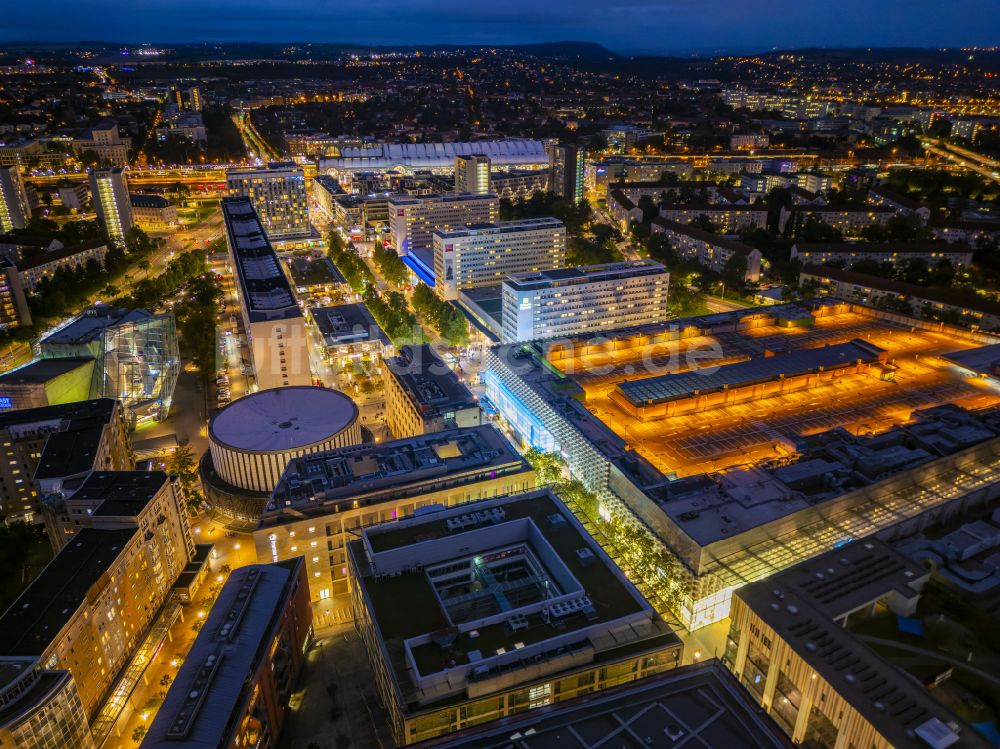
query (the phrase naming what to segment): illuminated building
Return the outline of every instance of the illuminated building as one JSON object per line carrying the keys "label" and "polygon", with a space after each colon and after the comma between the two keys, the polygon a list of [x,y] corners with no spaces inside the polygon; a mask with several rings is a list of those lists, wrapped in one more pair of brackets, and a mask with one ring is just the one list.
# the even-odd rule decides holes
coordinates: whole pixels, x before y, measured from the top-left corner
{"label": "illuminated building", "polygon": [[175,320],[172,313],[154,315],[144,310],[132,310],[104,305],[96,305],[87,309],[68,324],[44,338],[39,345],[42,359],[92,359],[95,363],[90,398],[106,397],[121,400],[137,422],[166,419],[180,370],[180,359]]}
{"label": "illuminated building", "polygon": [[341,148],[338,158],[322,159],[319,165],[319,171],[347,174],[359,171],[391,170],[401,168],[409,171],[426,169],[442,172],[453,169],[455,156],[482,154],[489,158],[494,168],[538,168],[548,161],[542,141],[526,139],[507,139],[469,142],[426,143],[376,143]]}
{"label": "illuminated building", "polygon": [[760,250],[728,237],[706,231],[696,226],[676,222],[660,217],[652,221],[651,228],[654,233],[662,233],[668,238],[673,249],[679,255],[718,273],[725,271],[738,257],[740,266],[744,268],[744,279],[749,282],[760,281],[762,254]]}
{"label": "illuminated building", "polygon": [[339,365],[340,370],[345,371],[349,369],[349,360],[370,359],[377,364],[386,356],[391,356],[394,350],[393,344],[387,335],[377,324],[367,307],[361,303],[324,307],[315,307],[308,309],[307,314],[319,333],[326,347],[328,357]]}
{"label": "illuminated building", "polygon": [[511,273],[548,270],[564,266],[566,253],[566,227],[556,218],[532,218],[496,223],[471,223],[467,225],[435,229],[433,235],[435,292],[445,300],[456,300],[460,291],[482,287],[499,285]]}
{"label": "illuminated building", "polygon": [[312,385],[312,379],[310,367],[306,324],[288,281],[250,197],[222,199],[222,207],[230,264],[234,269],[241,313],[249,345],[257,387],[262,390],[293,385]]}
{"label": "illuminated building", "polygon": [[796,186],[813,194],[820,193],[828,193],[832,188],[832,179],[830,176],[815,172],[802,171],[794,175]]}
{"label": "illuminated building", "polygon": [[134,224],[131,203],[124,171],[122,168],[92,169],[89,175],[89,181],[93,204],[99,221],[107,237],[120,246],[124,246],[126,236]]}
{"label": "illuminated building", "polygon": [[291,461],[269,501],[254,533],[257,561],[276,561],[305,556],[312,600],[343,614],[351,607],[346,596],[349,590],[345,547],[359,528],[425,512],[427,507],[444,506],[527,491],[535,486],[534,471],[493,426],[485,425],[374,444],[370,443],[302,457]]}
{"label": "illuminated building", "polygon": [[26,291],[33,293],[40,282],[53,276],[57,270],[64,268],[68,270],[84,271],[91,260],[103,267],[109,249],[106,240],[95,240],[78,245],[65,247],[60,240],[52,239],[47,242],[47,247],[35,246],[31,247],[29,252],[24,252],[16,264],[17,272]]}
{"label": "illuminated building", "polygon": [[548,170],[518,170],[492,173],[490,178],[491,190],[496,193],[499,198],[513,201],[530,198],[535,192],[544,192],[547,188]]}
{"label": "illuminated building", "polygon": [[731,150],[740,151],[746,151],[769,148],[770,143],[770,136],[766,134],[752,133],[731,134],[729,141],[729,146]]}
{"label": "illuminated building", "polygon": [[934,243],[796,243],[791,247],[790,258],[806,265],[825,265],[831,263],[841,268],[849,269],[858,262],[866,261],[891,266],[898,270],[904,270],[911,261],[923,261],[931,270],[941,262],[947,262],[956,269],[970,266],[973,258],[973,249],[965,244],[940,242]]}
{"label": "illuminated building", "polygon": [[668,317],[667,302],[670,275],[662,264],[649,260],[637,260],[618,263],[511,274],[502,285],[502,342],[537,340],[621,329],[666,321]]}
{"label": "illuminated building", "polygon": [[24,229],[27,225],[31,218],[31,209],[18,166],[0,166],[0,233],[6,233],[16,229]]}
{"label": "illuminated building", "polygon": [[931,208],[905,195],[900,194],[882,185],[870,187],[866,202],[872,205],[881,206],[887,206],[894,209],[899,214],[917,217],[925,225],[931,217]]}
{"label": "illuminated building", "polygon": [[469,225],[496,222],[499,217],[499,201],[495,194],[447,194],[443,195],[430,194],[419,196],[395,195],[388,197],[389,243],[403,256],[416,248],[428,248],[433,246],[433,235],[435,231],[448,231]]}
{"label": "illuminated building", "polygon": [[846,545],[739,590],[734,597],[724,659],[750,695],[798,745],[871,747],[875,749],[921,749],[945,747],[986,749],[991,743],[930,693],[925,686],[881,656],[850,631],[853,625],[876,615],[912,616],[930,572],[924,565],[910,562],[881,541],[869,537]]}
{"label": "illuminated building", "polygon": [[459,380],[455,372],[440,359],[429,344],[416,346],[403,346],[398,356],[385,361],[383,377],[386,403],[386,422],[392,435],[397,439],[427,434],[457,427],[469,427],[481,424],[481,414],[478,403],[470,391]]}
{"label": "illuminated building", "polygon": [[678,566],[658,583],[653,561],[633,578],[647,597],[673,610],[692,630],[727,616],[733,590],[847,541],[879,531],[903,536],[918,533],[925,524],[971,510],[1000,493],[1000,426],[997,422],[998,388],[972,381],[940,355],[997,341],[996,337],[833,299],[682,319],[588,338],[496,346],[488,351],[483,376],[486,396],[517,443],[556,453],[599,500],[597,523],[609,523],[605,533],[612,536],[623,518],[638,518],[648,530],[640,549],[669,551]]}
{"label": "illuminated building", "polygon": [[[167,600],[174,582],[195,553],[187,516],[173,480],[161,472],[94,472],[76,493],[87,497],[94,508],[88,516],[90,526],[79,531],[0,618],[0,657],[35,659],[43,670],[71,678],[79,700],[79,717],[95,729],[102,720],[101,712],[104,699],[147,636],[147,630],[162,606],[176,607]],[[43,725],[56,732],[65,713],[42,710],[52,694],[33,689],[5,708],[18,716],[34,715],[40,733]]]}
{"label": "illuminated building", "polygon": [[113,119],[107,118],[102,120],[92,127],[85,130],[72,140],[72,148],[78,157],[82,156],[85,152],[90,151],[96,154],[100,164],[121,168],[127,167],[129,159],[129,150],[131,146],[131,138],[119,135],[118,123]]}
{"label": "illuminated building", "polygon": [[[334,201],[339,197],[345,196],[345,192],[337,180],[330,176],[325,174],[317,175],[313,180],[313,197],[327,216],[331,218],[336,218],[336,210],[334,206]],[[352,223],[340,224],[346,228],[350,228]]]}
{"label": "illuminated building", "polygon": [[480,154],[474,155],[461,155],[455,157],[455,171],[454,192],[459,193],[488,194],[492,192],[491,183],[491,162],[488,156]]}
{"label": "illuminated building", "polygon": [[547,147],[549,159],[549,188],[555,196],[576,203],[584,199],[584,154],[583,150],[575,146],[560,144],[555,144]]}
{"label": "illuminated building", "polygon": [[681,656],[681,642],[561,502],[548,489],[510,497],[485,500],[360,530],[360,538],[347,543],[354,619],[375,673],[376,686],[398,747],[648,677],[677,667]]}
{"label": "illuminated building", "polygon": [[130,199],[134,223],[146,231],[163,231],[178,228],[178,217],[177,208],[164,197],[157,195],[149,195],[131,194]]}
{"label": "illuminated building", "polygon": [[262,169],[234,169],[227,171],[227,188],[230,198],[249,198],[270,241],[310,235],[311,229],[305,179],[303,169],[293,163],[281,163],[275,162]]}
{"label": "illuminated building", "polygon": [[5,330],[31,324],[32,320],[21,277],[16,266],[8,260],[0,260],[0,330]]}
{"label": "illuminated building", "polygon": [[190,109],[199,113],[202,109],[201,89],[197,86],[193,86],[188,89],[188,100]]}
{"label": "illuminated building", "polygon": [[692,203],[680,205],[661,205],[659,217],[667,221],[686,225],[703,216],[709,220],[720,234],[736,234],[747,229],[767,227],[768,208],[762,206],[748,205],[700,204]]}
{"label": "illuminated building", "polygon": [[790,208],[781,207],[778,227],[780,232],[790,231],[795,232],[810,221],[822,222],[833,227],[846,237],[859,237],[862,229],[872,225],[885,225],[896,213],[895,209],[886,205],[874,206],[794,205]]}
{"label": "illuminated building", "polygon": [[304,563],[301,557],[283,563],[245,566],[233,571],[216,599],[141,743],[141,749],[207,746],[223,749],[275,746],[312,637],[311,611]]}
{"label": "illuminated building", "polygon": [[[68,671],[45,669],[36,658],[9,657],[0,661],[0,703],[6,707],[0,715],[0,745],[21,747],[58,747],[62,749],[94,749],[94,743],[73,678]],[[16,709],[20,701],[26,701],[21,710]]]}

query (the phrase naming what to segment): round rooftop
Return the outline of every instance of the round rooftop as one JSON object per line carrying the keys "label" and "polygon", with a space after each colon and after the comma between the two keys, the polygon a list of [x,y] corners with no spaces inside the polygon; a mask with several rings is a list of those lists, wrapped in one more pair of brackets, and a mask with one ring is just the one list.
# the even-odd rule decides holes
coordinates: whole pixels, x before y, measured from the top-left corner
{"label": "round rooftop", "polygon": [[236,450],[254,452],[278,452],[306,447],[329,439],[351,425],[359,415],[357,405],[347,396],[339,391],[313,386],[291,386],[260,391],[236,400],[215,414],[210,423],[209,438],[216,443]]}

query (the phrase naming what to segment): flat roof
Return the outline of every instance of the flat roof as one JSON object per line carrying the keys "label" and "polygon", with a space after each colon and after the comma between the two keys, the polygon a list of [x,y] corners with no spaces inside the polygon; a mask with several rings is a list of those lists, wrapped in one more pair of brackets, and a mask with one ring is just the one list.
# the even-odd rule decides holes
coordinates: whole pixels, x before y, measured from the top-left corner
{"label": "flat roof", "polygon": [[395,379],[416,409],[425,417],[437,415],[445,411],[476,407],[478,401],[465,385],[460,382],[455,372],[440,359],[428,343],[418,346],[403,346],[396,357],[388,358],[385,362],[387,374]]}
{"label": "flat roof", "polygon": [[[461,486],[481,482],[487,470],[491,477],[530,472],[531,468],[496,428],[489,424],[473,427],[459,428],[387,442],[357,445],[292,459],[286,468],[265,509],[260,525],[271,525],[302,517],[302,513],[317,515],[337,511],[339,504],[345,502],[369,505],[435,491],[445,486]],[[286,508],[291,514],[285,518]]]}
{"label": "flat roof", "polygon": [[694,239],[711,245],[721,247],[745,255],[751,253],[754,248],[740,241],[706,231],[696,226],[687,225],[660,217],[656,217],[652,223],[667,231],[688,236]]}
{"label": "flat roof", "polygon": [[72,496],[73,500],[101,501],[100,505],[94,510],[94,516],[121,517],[136,517],[142,510],[170,480],[164,471],[93,471]]}
{"label": "flat roof", "polygon": [[96,422],[105,423],[109,422],[116,406],[116,400],[109,398],[100,398],[90,400],[11,411],[0,413],[0,429],[39,423],[66,421],[73,424],[79,420],[92,420]]}
{"label": "flat roof", "polygon": [[[887,545],[869,537],[835,549],[738,590],[735,595],[781,637],[793,651],[852,705],[892,746],[901,749],[927,749],[930,744],[918,735],[922,726],[962,722],[952,711],[934,699],[923,685],[889,663],[832,617],[896,591],[911,599],[917,594],[910,582],[929,576],[929,570],[902,557]],[[991,746],[986,739],[966,724],[955,742],[947,745],[959,748]]]}
{"label": "flat roof", "polygon": [[47,358],[37,359],[20,368],[0,374],[0,391],[4,386],[15,385],[21,385],[44,384],[55,378],[73,371],[79,368],[94,365],[95,359],[82,357],[76,358]]}
{"label": "flat roof", "polygon": [[956,351],[944,354],[944,358],[974,372],[991,376],[997,376],[1000,365],[1000,342],[976,348]]}
{"label": "flat roof", "polygon": [[384,346],[392,345],[390,339],[377,323],[364,303],[357,303],[323,307],[317,307],[309,311],[327,346],[348,345],[369,341],[378,341]]}
{"label": "flat roof", "polygon": [[325,256],[319,257],[310,255],[306,256],[294,256],[288,261],[293,282],[298,285],[341,284],[345,284],[346,280],[333,263],[331,259]]}
{"label": "flat roof", "polygon": [[404,206],[434,204],[444,204],[490,200],[497,201],[497,196],[493,193],[466,193],[449,193],[443,194],[433,193],[421,195],[394,194],[387,197],[389,206]]}
{"label": "flat roof", "polygon": [[109,305],[94,305],[83,312],[67,326],[43,339],[40,345],[44,348],[47,344],[78,345],[87,344],[101,337],[106,329],[133,322],[154,318],[155,316],[145,310],[139,309],[116,308]]}
{"label": "flat roof", "polygon": [[666,267],[657,261],[645,259],[612,263],[537,271],[524,272],[509,275],[505,284],[516,290],[520,291],[561,286],[569,286],[642,276],[667,273]]}
{"label": "flat roof", "polygon": [[564,223],[559,219],[547,217],[514,220],[505,222],[472,224],[447,231],[434,230],[433,234],[444,239],[455,239],[467,237],[492,236],[499,234],[503,234],[552,229],[565,229]]}
{"label": "flat roof", "polygon": [[233,733],[238,727],[250,695],[248,688],[270,647],[274,630],[288,603],[292,587],[303,561],[301,557],[281,563],[251,565],[233,570],[218,596],[151,724],[143,742],[148,747],[176,747],[180,742],[189,747],[216,747],[229,745]]}
{"label": "flat roof", "polygon": [[86,528],[81,529],[54,558],[0,618],[0,656],[41,656],[61,630],[75,614],[93,586],[99,582],[130,540],[140,531],[134,528],[109,530]]}
{"label": "flat roof", "polygon": [[23,272],[83,253],[102,249],[107,251],[107,242],[103,240],[95,240],[83,243],[50,250],[44,249],[26,256],[16,263],[18,271]]}
{"label": "flat roof", "polygon": [[772,380],[782,376],[788,377],[852,364],[856,362],[873,362],[885,353],[883,349],[858,339],[850,342],[788,352],[715,367],[708,367],[619,383],[618,388],[632,404],[639,406],[655,404],[719,390]]}
{"label": "flat roof", "polygon": [[327,388],[308,386],[289,386],[259,391],[238,399],[214,414],[209,425],[210,438],[217,443],[233,449],[249,452],[268,452],[292,450],[320,443],[334,436],[349,426],[357,419],[359,411],[354,401],[341,392]]}
{"label": "flat roof", "polygon": [[773,720],[749,699],[747,692],[718,660],[713,659],[552,705],[536,708],[478,727],[473,727],[422,745],[436,749],[571,749],[590,749],[601,746],[617,749],[644,749],[684,745],[690,749],[712,749],[752,747],[756,749],[790,749],[794,746]]}

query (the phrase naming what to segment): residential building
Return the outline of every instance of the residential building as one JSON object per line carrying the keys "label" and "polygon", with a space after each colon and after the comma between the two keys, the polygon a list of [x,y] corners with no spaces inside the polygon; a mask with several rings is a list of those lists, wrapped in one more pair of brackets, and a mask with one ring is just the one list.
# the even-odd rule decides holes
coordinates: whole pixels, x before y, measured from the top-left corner
{"label": "residential building", "polygon": [[17,229],[25,229],[31,218],[31,209],[20,172],[18,166],[0,166],[0,233],[7,233]]}
{"label": "residential building", "polygon": [[305,177],[302,168],[292,163],[272,162],[267,168],[235,169],[227,171],[227,187],[229,196],[235,198],[249,198],[268,239],[272,241],[309,235],[311,231]]}
{"label": "residential building", "polygon": [[[0,379],[0,405],[11,403],[0,414],[0,437],[4,459],[0,468],[0,512],[6,521],[40,522],[46,494],[62,491],[62,483],[79,481],[92,470],[131,470],[135,465],[124,411],[116,401],[109,399],[85,400],[35,408],[23,408],[16,405],[16,388],[11,387],[12,372]],[[55,532],[49,527],[50,539],[57,550],[63,545],[62,538],[72,533]]]}
{"label": "residential building", "polygon": [[770,136],[765,133],[734,133],[729,140],[729,146],[731,150],[738,151],[748,151],[768,148],[770,145]]}
{"label": "residential building", "polygon": [[548,170],[512,170],[505,172],[496,172],[491,174],[491,189],[501,199],[514,201],[526,199],[537,192],[546,192],[548,185]]}
{"label": "residential building", "polygon": [[96,240],[78,245],[66,247],[60,240],[53,239],[45,245],[33,247],[23,253],[16,263],[16,269],[25,290],[30,293],[34,293],[41,282],[52,277],[57,270],[82,271],[93,261],[103,268],[109,248],[105,240]]}
{"label": "residential building", "polygon": [[938,243],[796,243],[791,248],[790,259],[813,265],[833,264],[848,269],[860,261],[868,261],[902,270],[912,261],[922,261],[931,269],[943,262],[947,262],[957,269],[971,266],[974,251],[967,245],[959,243],[951,244],[939,241]]}
{"label": "residential building", "polygon": [[355,622],[375,674],[375,683],[397,746],[405,746],[519,713],[562,702],[672,670],[679,665],[683,645],[561,501],[549,489],[519,495],[489,499],[362,529],[358,538],[346,544]]}
{"label": "residential building", "polygon": [[455,157],[455,170],[454,193],[488,194],[493,192],[491,185],[491,162],[488,156],[481,154],[461,155]]}
{"label": "residential building", "polygon": [[[72,675],[68,671],[46,669],[37,658],[15,658],[4,658],[0,690],[0,703],[14,706],[0,713],[0,745],[21,747],[58,747],[62,749],[94,749],[94,743]],[[29,702],[25,695],[33,697]]]}
{"label": "residential building", "polygon": [[129,162],[129,151],[131,147],[131,138],[120,135],[117,121],[107,118],[99,121],[96,125],[81,132],[77,137],[72,140],[72,149],[78,157],[83,155],[87,150],[95,153],[100,164],[120,168],[126,167]]}
{"label": "residential building", "polygon": [[798,745],[851,746],[878,749],[925,749],[929,746],[986,749],[991,744],[913,677],[890,663],[850,631],[853,624],[875,616],[912,617],[930,572],[924,565],[910,561],[873,537],[857,540],[738,590],[734,597],[724,659],[751,696]]}
{"label": "residential building", "polygon": [[1000,332],[1000,304],[977,295],[956,290],[925,287],[829,266],[807,265],[800,270],[800,283],[814,284],[819,294],[883,308],[896,310],[904,314],[942,321],[968,328]]}
{"label": "residential building", "polygon": [[766,172],[740,175],[740,188],[748,193],[755,195],[765,195],[776,189],[787,188],[796,183],[794,175]]}
{"label": "residential building", "polygon": [[99,221],[107,237],[117,245],[124,246],[126,237],[134,224],[131,202],[124,170],[119,168],[94,169],[90,171],[89,180],[92,201]]}
{"label": "residential building", "polygon": [[667,305],[670,274],[662,264],[649,260],[636,260],[609,264],[511,274],[502,285],[502,342],[510,342],[567,337],[665,322],[669,317]]}
{"label": "residential building", "polygon": [[965,242],[975,247],[1000,238],[1000,221],[990,220],[940,220],[931,219],[929,227],[934,238],[949,242]]}
{"label": "residential building", "polygon": [[688,224],[702,216],[712,223],[719,234],[735,234],[746,229],[767,227],[768,208],[761,206],[689,203],[677,205],[661,205],[659,218],[681,224]]}
{"label": "residential building", "polygon": [[481,423],[481,413],[476,399],[451,368],[446,365],[427,343],[417,346],[402,346],[398,356],[385,360],[384,384],[386,404],[386,422],[394,438],[398,439],[436,432],[446,429],[474,426]]}
{"label": "residential building", "polygon": [[0,259],[0,331],[18,327],[30,325],[32,320],[21,277],[15,264],[6,259]]}
{"label": "residential building", "polygon": [[82,210],[89,200],[89,186],[83,182],[77,182],[75,183],[63,184],[58,187],[57,193],[60,201],[65,208],[78,211]]}
{"label": "residential building", "polygon": [[267,504],[253,535],[258,561],[277,561],[305,555],[311,600],[323,604],[323,617],[335,610],[350,616],[349,586],[345,548],[359,528],[429,511],[425,508],[455,505],[478,499],[515,494],[535,487],[534,471],[493,425],[483,425],[379,443],[371,443],[305,456],[290,462]]}
{"label": "residential building", "polygon": [[803,171],[795,174],[795,185],[811,193],[828,193],[832,188],[832,177],[817,172]]}
{"label": "residential building", "polygon": [[177,208],[164,197],[157,195],[130,194],[130,200],[134,223],[145,231],[166,231],[177,228],[179,224]]}
{"label": "residential building", "polygon": [[433,247],[433,233],[438,230],[447,231],[472,224],[493,223],[499,219],[499,201],[495,194],[431,194],[419,196],[392,195],[388,197],[389,242],[400,255],[407,255],[413,248]]}
{"label": "residential building", "polygon": [[[330,218],[336,218],[336,210],[334,206],[334,201],[338,198],[346,195],[339,182],[329,175],[321,174],[313,178],[313,196],[316,201],[325,214]],[[345,229],[349,229],[350,225],[342,225]]]}
{"label": "residential building", "polygon": [[912,198],[894,191],[882,185],[876,185],[869,189],[866,203],[877,206],[888,206],[901,215],[916,216],[924,225],[930,220],[931,212],[929,207]]}
{"label": "residential building", "polygon": [[653,157],[641,160],[622,157],[613,157],[604,161],[588,162],[585,166],[585,186],[603,194],[611,185],[624,182],[659,182],[666,173],[689,179],[694,173],[693,162]]}
{"label": "residential building", "polygon": [[566,199],[574,203],[584,200],[584,164],[585,156],[584,151],[576,146],[560,144],[554,144],[547,147],[549,158],[549,188],[555,196]]}
{"label": "residential building", "polygon": [[288,281],[250,197],[223,198],[222,205],[230,264],[234,268],[241,312],[250,350],[256,384],[261,390],[292,385],[311,385],[312,379],[310,367],[306,324]]}
{"label": "residential building", "polygon": [[566,246],[566,227],[556,218],[534,218],[496,223],[471,224],[450,229],[437,229],[433,233],[434,290],[445,300],[456,300],[460,291],[486,286],[499,285],[508,274],[559,268],[565,264]]}
{"label": "residential building", "polygon": [[[45,670],[68,673],[75,685],[82,709],[80,716],[93,726],[107,694],[121,676],[120,672],[147,638],[147,629],[169,597],[172,586],[195,552],[187,517],[174,481],[161,472],[93,473],[80,489],[93,499],[95,507],[89,517],[90,526],[79,531],[0,618],[0,658],[34,658]],[[19,716],[34,713],[39,722],[46,724],[58,718],[39,709],[49,697],[43,692],[31,691],[7,708]]]}
{"label": "residential building", "polygon": [[180,359],[175,319],[172,313],[152,314],[144,310],[132,310],[104,305],[94,305],[79,315],[67,325],[42,339],[39,345],[41,359],[92,359],[95,363],[90,398],[108,397],[122,401],[135,423],[166,419],[180,371]]}
{"label": "residential building", "polygon": [[207,130],[203,121],[202,114],[198,111],[174,111],[164,117],[163,124],[154,131],[157,141],[165,141],[169,138],[180,138],[202,146],[207,145]]}
{"label": "residential building", "polygon": [[795,234],[805,225],[811,221],[825,223],[838,230],[844,237],[859,237],[862,229],[872,225],[885,225],[895,213],[894,209],[888,206],[871,206],[863,207],[839,205],[794,205],[790,208],[781,207],[778,228],[780,232]]}
{"label": "residential building", "polygon": [[685,259],[692,260],[713,271],[720,273],[728,268],[730,264],[738,262],[744,278],[748,282],[755,283],[760,280],[762,253],[757,249],[731,238],[705,231],[695,226],[661,218],[654,219],[651,225],[652,231],[667,236],[674,250]]}
{"label": "residential building", "polygon": [[300,557],[280,563],[251,565],[234,570],[221,590],[140,745],[140,749],[164,749],[207,746],[223,749],[276,746],[312,637],[312,618],[304,560]]}

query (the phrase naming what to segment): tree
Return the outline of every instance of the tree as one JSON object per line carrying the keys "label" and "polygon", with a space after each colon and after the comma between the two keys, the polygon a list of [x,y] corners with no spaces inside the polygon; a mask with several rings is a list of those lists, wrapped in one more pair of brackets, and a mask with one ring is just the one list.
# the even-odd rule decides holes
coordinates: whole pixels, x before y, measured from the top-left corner
{"label": "tree", "polygon": [[806,243],[838,243],[843,242],[843,235],[838,229],[824,222],[811,217],[801,226],[797,229],[796,236],[799,241]]}
{"label": "tree", "polygon": [[133,731],[131,735],[132,741],[136,744],[140,744],[146,735],[148,730],[146,725],[138,725]]}
{"label": "tree", "polygon": [[558,456],[554,453],[542,451],[533,447],[524,453],[525,458],[534,470],[539,483],[543,485],[555,483],[562,479],[562,469],[563,465]]}
{"label": "tree", "polygon": [[703,230],[704,231],[712,233],[717,233],[718,228],[710,219],[706,214],[700,214],[690,221],[690,225]]}

